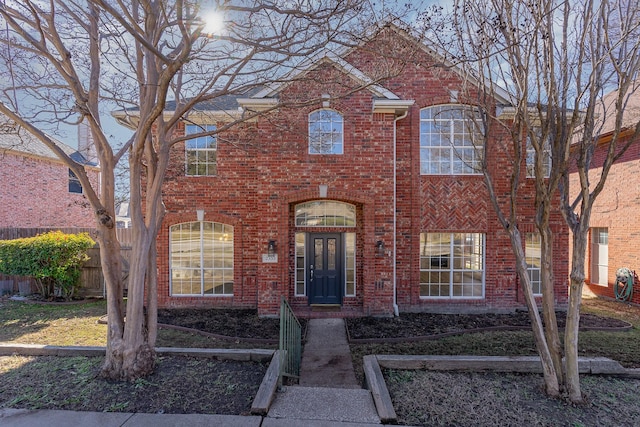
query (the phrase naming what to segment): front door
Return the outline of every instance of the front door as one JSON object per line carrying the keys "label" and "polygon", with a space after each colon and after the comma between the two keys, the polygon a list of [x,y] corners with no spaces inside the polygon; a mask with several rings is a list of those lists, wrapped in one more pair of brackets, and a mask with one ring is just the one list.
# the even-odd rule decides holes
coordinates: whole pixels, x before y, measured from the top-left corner
{"label": "front door", "polygon": [[310,233],[307,248],[307,282],[309,285],[309,304],[341,304],[343,284],[343,261],[344,255],[342,251],[342,238],[341,234],[335,233]]}

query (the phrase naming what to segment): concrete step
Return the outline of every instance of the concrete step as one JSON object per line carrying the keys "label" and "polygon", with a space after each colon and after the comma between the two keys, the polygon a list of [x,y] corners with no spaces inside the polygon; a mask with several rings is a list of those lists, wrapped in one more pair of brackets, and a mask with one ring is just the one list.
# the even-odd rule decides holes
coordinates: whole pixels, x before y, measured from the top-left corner
{"label": "concrete step", "polygon": [[324,421],[381,424],[371,393],[367,390],[359,389],[287,386],[277,393],[268,413],[267,417],[291,420],[319,420]]}

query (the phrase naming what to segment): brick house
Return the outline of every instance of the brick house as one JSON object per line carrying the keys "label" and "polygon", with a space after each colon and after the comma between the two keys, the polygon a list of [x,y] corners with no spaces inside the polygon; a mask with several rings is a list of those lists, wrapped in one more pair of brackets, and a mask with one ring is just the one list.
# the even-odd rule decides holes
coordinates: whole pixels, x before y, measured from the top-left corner
{"label": "brick house", "polygon": [[[623,114],[622,130],[618,144],[618,148],[631,141],[631,145],[620,158],[612,165],[604,187],[593,207],[590,223],[590,233],[585,262],[586,284],[593,293],[602,296],[615,298],[614,287],[616,280],[616,272],[619,268],[626,267],[640,275],[640,248],[636,241],[640,236],[640,139],[632,140],[636,125],[640,120],[640,90],[636,89],[630,97]],[[591,182],[595,182],[600,175],[602,165],[611,140],[614,126],[614,118],[611,113],[605,115],[601,108],[599,116],[605,118],[601,135],[593,155],[591,175]],[[579,179],[574,169],[570,177],[570,188],[574,198],[579,188]],[[613,107],[617,92],[614,91],[606,95],[601,106]],[[636,281],[631,302],[640,303],[640,284]]]}
{"label": "brick house", "polygon": [[[0,227],[10,228],[95,227],[95,218],[82,193],[83,189],[79,181],[71,171],[52,151],[36,138],[13,123],[9,122],[0,125]],[[98,169],[95,163],[88,162],[81,153],[64,143],[57,141],[58,146],[77,162],[85,165],[92,181],[98,182]]]}
{"label": "brick house", "polygon": [[[231,113],[277,107],[266,115],[210,138],[191,139],[174,147],[173,160],[164,185],[164,200],[167,212],[159,238],[159,307],[256,307],[261,315],[277,315],[281,297],[285,297],[300,316],[337,316],[388,315],[411,311],[470,312],[514,310],[526,306],[517,281],[509,239],[496,219],[478,164],[480,152],[474,148],[474,117],[480,114],[473,101],[477,96],[457,69],[444,66],[440,57],[397,28],[389,26],[365,43],[342,54],[321,53],[287,82],[246,96],[221,98],[218,108],[201,106],[178,131],[195,134],[200,129],[223,125]],[[560,306],[566,302],[568,230],[559,213],[554,215],[556,296]],[[521,204],[522,231],[526,233],[526,251],[535,288],[539,290],[539,249],[534,231],[532,208]],[[490,149],[488,163],[494,174],[511,166],[498,149]],[[533,200],[533,184],[523,176],[523,200]],[[507,177],[496,182],[497,191],[508,189]],[[398,66],[381,80],[380,69]],[[490,136],[490,144],[506,135]],[[304,100],[318,100],[306,106]]]}

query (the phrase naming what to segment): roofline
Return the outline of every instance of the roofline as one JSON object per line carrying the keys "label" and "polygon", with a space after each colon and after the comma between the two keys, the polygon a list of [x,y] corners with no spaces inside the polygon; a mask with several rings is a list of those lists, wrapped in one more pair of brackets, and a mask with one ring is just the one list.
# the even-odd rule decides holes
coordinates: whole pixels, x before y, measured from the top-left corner
{"label": "roofline", "polygon": [[[403,37],[408,41],[418,44],[422,50],[428,54],[436,57],[446,67],[452,70],[465,79],[469,79],[476,87],[488,86],[486,85],[481,85],[478,79],[472,75],[465,73],[462,69],[446,58],[454,55],[448,55],[448,52],[444,52],[441,48],[431,43],[429,39],[420,40],[418,36],[412,36],[409,31],[392,22],[390,22],[380,27],[381,29],[387,26]],[[511,105],[511,97],[509,92],[503,88],[493,83],[489,87],[499,103]],[[428,40],[430,43],[426,44]]]}
{"label": "roofline", "polygon": [[[10,147],[0,147],[0,154],[8,153],[19,156],[24,157],[46,161],[63,165],[68,166],[65,161],[56,156],[46,156],[37,154],[22,150],[17,149]],[[86,168],[98,171],[100,168],[99,164],[97,165],[77,162],[73,162],[85,168]]]}
{"label": "roofline", "polygon": [[[182,118],[181,121],[185,121],[193,117],[203,116],[214,117],[221,120],[227,119],[230,117],[236,119],[240,118],[243,112],[239,110],[190,110],[187,116]],[[111,114],[113,116],[117,123],[132,130],[136,130],[139,119],[139,116],[131,114],[127,114],[127,112],[123,110],[119,110],[117,111],[112,111]],[[162,115],[168,119],[176,112],[172,110],[165,110]]]}
{"label": "roofline", "polygon": [[331,50],[325,48],[316,55],[306,58],[293,70],[288,73],[278,82],[269,86],[255,94],[252,98],[265,98],[272,97],[279,92],[294,82],[300,77],[317,68],[322,64],[329,62],[335,65],[338,69],[354,79],[362,83],[364,87],[374,93],[378,97],[390,99],[400,99],[396,94],[380,85],[376,83],[362,71]]}

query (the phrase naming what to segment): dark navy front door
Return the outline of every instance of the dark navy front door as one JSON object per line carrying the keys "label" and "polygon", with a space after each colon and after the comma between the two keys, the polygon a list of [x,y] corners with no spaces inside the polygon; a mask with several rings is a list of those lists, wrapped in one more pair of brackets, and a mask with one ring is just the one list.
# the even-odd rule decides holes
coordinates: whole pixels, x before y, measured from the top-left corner
{"label": "dark navy front door", "polygon": [[343,283],[343,261],[344,256],[342,246],[342,235],[338,233],[310,233],[307,248],[307,282],[309,285],[309,304],[340,304],[342,295]]}

